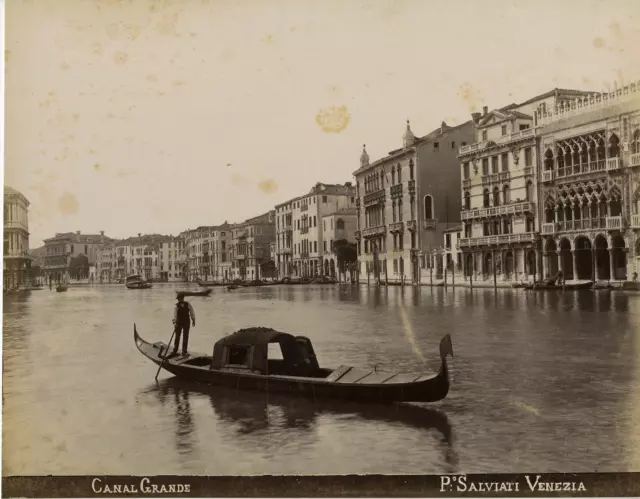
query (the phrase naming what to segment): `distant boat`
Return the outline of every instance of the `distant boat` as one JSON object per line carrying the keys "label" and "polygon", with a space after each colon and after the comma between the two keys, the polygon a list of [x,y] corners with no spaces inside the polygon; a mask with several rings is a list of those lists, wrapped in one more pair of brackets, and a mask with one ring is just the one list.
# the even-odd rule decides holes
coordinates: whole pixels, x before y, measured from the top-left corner
{"label": "distant boat", "polygon": [[211,294],[212,290],[210,289],[206,289],[206,290],[194,292],[195,291],[178,291],[177,294],[179,296],[184,296],[182,297],[189,296],[208,296]]}
{"label": "distant boat", "polygon": [[127,276],[125,280],[125,286],[129,289],[147,289],[153,286],[148,282],[139,274],[132,274],[134,275]]}
{"label": "distant boat", "polygon": [[59,292],[66,292],[68,290],[68,286],[66,285],[59,285],[56,287],[56,291]]}
{"label": "distant boat", "polygon": [[225,283],[216,282],[214,281],[210,282],[197,279],[196,281],[199,286],[206,287],[210,287],[223,286],[224,284]]}

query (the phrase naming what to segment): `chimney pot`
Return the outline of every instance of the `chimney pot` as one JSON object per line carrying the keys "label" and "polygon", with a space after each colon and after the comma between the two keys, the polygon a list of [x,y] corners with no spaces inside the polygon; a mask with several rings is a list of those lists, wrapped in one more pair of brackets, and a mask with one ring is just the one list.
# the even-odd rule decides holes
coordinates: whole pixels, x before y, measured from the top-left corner
{"label": "chimney pot", "polygon": [[479,121],[481,117],[481,113],[479,112],[475,112],[471,114],[473,122],[475,123],[479,122]]}
{"label": "chimney pot", "polygon": [[488,108],[489,107],[485,106],[483,108],[483,116],[486,116],[488,113]]}
{"label": "chimney pot", "polygon": [[81,231],[79,230],[75,232],[77,233],[75,234],[80,235],[81,233]]}

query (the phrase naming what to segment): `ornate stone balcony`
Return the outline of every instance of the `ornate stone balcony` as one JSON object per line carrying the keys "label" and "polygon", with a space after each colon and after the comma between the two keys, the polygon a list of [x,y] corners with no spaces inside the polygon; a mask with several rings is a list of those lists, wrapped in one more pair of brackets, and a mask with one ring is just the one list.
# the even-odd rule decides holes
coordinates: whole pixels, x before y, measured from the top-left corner
{"label": "ornate stone balcony", "polygon": [[606,161],[606,167],[607,171],[615,171],[621,169],[622,165],[622,162],[621,162],[619,157],[615,157],[613,158],[608,158]]}
{"label": "ornate stone balcony", "polygon": [[502,182],[506,182],[510,180],[510,172],[506,171],[505,172],[501,172],[499,175],[499,181]]}
{"label": "ornate stone balcony", "polygon": [[470,188],[471,186],[471,179],[464,179],[463,178],[462,183],[463,188]]}
{"label": "ornate stone balcony", "polygon": [[391,186],[390,190],[390,194],[392,198],[398,197],[402,197],[403,191],[403,184],[399,184]]}
{"label": "ornate stone balcony", "polygon": [[370,227],[362,230],[362,236],[366,238],[368,237],[372,237],[376,236],[383,235],[386,233],[386,225],[380,225],[378,226]]}
{"label": "ornate stone balcony", "polygon": [[640,229],[640,214],[635,214],[631,215],[631,228],[634,229]]}
{"label": "ornate stone balcony", "polygon": [[437,219],[427,219],[423,220],[423,229],[435,229],[437,225]]}
{"label": "ornate stone balcony", "polygon": [[[524,130],[512,133],[493,140],[496,146],[507,144],[513,141],[522,140],[534,137],[535,135],[535,128],[529,128]],[[483,141],[460,147],[459,151],[459,155],[463,155],[485,149],[486,146],[489,141]]]}
{"label": "ornate stone balcony", "polygon": [[365,207],[373,206],[380,203],[384,203],[386,195],[385,189],[380,189],[376,191],[365,195],[363,199],[363,203]]}
{"label": "ornate stone balcony", "polygon": [[556,233],[557,229],[557,225],[554,221],[550,223],[543,223],[542,226],[542,234],[545,235],[552,235]]}
{"label": "ornate stone balcony", "polygon": [[404,228],[404,224],[401,220],[400,222],[396,222],[389,224],[389,231],[393,233],[396,232],[402,232]]}
{"label": "ornate stone balcony", "polygon": [[410,220],[406,222],[407,228],[410,231],[415,231],[416,229],[416,221],[414,220]]}
{"label": "ornate stone balcony", "polygon": [[635,167],[640,166],[640,152],[637,153],[633,154],[632,153],[629,157],[628,167]]}
{"label": "ornate stone balcony", "polygon": [[526,166],[523,170],[523,172],[525,176],[532,176],[533,174],[533,167],[531,166]]}
{"label": "ornate stone balcony", "polygon": [[555,176],[555,172],[552,170],[545,170],[547,171],[543,171],[543,173],[542,178],[543,182],[550,182],[554,180]]}
{"label": "ornate stone balcony", "polygon": [[481,219],[489,217],[525,213],[533,213],[535,208],[533,203],[526,201],[524,202],[519,202],[511,203],[500,206],[467,210],[461,211],[461,220]]}
{"label": "ornate stone balcony", "polygon": [[623,227],[623,223],[622,216],[607,216],[606,219],[606,230],[621,230]]}
{"label": "ornate stone balcony", "polygon": [[464,238],[460,239],[460,247],[465,247],[486,246],[502,244],[519,243],[529,243],[535,241],[535,233],[531,232],[526,233],[508,234],[476,237],[472,238]]}

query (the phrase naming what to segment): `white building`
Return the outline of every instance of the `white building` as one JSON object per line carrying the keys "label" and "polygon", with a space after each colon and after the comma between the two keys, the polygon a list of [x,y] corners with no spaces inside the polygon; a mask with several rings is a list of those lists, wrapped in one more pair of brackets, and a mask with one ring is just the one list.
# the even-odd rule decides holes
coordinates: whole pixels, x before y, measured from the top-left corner
{"label": "white building", "polygon": [[278,260],[276,263],[280,277],[293,276],[320,276],[327,267],[324,254],[325,241],[322,225],[322,220],[325,216],[343,209],[354,208],[356,192],[350,181],[343,185],[318,183],[306,194],[295,198],[276,206],[276,251]]}

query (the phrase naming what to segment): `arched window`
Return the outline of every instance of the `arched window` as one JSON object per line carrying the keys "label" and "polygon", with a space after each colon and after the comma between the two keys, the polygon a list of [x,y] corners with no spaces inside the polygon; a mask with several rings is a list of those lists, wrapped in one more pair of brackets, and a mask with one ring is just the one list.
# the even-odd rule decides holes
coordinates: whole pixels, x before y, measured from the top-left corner
{"label": "arched window", "polygon": [[493,206],[499,206],[500,204],[500,192],[499,187],[495,186],[493,190]]}
{"label": "arched window", "polygon": [[510,202],[510,189],[508,185],[504,185],[503,188],[503,203],[506,204]]}
{"label": "arched window", "polygon": [[395,166],[392,166],[391,171],[391,181],[392,185],[395,185]]}
{"label": "arched window", "polygon": [[631,153],[634,154],[640,153],[640,129],[636,129],[634,133],[632,138],[631,147]]}
{"label": "arched window", "polygon": [[402,181],[401,169],[401,165],[399,163],[397,166],[397,171],[398,183],[401,183]]}
{"label": "arched window", "polygon": [[488,189],[485,189],[483,195],[483,205],[485,208],[490,206],[490,194]]}
{"label": "arched window", "polygon": [[545,166],[545,171],[552,171],[554,166],[554,162],[553,153],[549,148],[545,153],[545,158],[544,162]]}
{"label": "arched window", "polygon": [[609,157],[613,158],[619,156],[619,140],[616,134],[612,134],[612,135],[609,140]]}
{"label": "arched window", "polygon": [[465,209],[469,210],[471,207],[471,203],[470,196],[471,198],[469,191],[465,191],[464,196],[464,205]]}
{"label": "arched window", "polygon": [[424,200],[424,206],[425,220],[430,220],[434,219],[434,212],[433,199],[431,195],[425,195]]}
{"label": "arched window", "polygon": [[336,222],[336,229],[339,230],[344,230],[345,226],[344,220],[342,219],[338,219]]}

